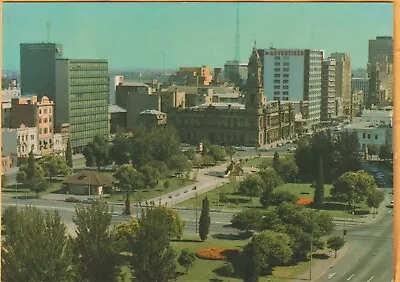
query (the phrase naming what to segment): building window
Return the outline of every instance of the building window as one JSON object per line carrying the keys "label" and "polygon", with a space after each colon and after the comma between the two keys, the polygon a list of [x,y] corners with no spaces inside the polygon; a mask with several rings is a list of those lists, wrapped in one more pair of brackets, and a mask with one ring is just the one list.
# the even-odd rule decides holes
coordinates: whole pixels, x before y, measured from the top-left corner
{"label": "building window", "polygon": [[275,65],[276,66],[280,66],[280,62],[275,62],[274,66]]}
{"label": "building window", "polygon": [[279,72],[280,70],[280,68],[275,68],[274,70],[275,72]]}
{"label": "building window", "polygon": [[283,66],[289,66],[289,62],[285,62],[284,61]]}
{"label": "building window", "polygon": [[42,114],[42,112],[43,111],[39,110],[39,114]]}
{"label": "building window", "polygon": [[376,133],[375,137],[376,141],[378,139],[378,135]]}
{"label": "building window", "polygon": [[290,81],[288,80],[283,80],[283,83],[288,83]]}
{"label": "building window", "polygon": [[280,83],[280,80],[274,80],[274,83]]}
{"label": "building window", "polygon": [[289,92],[287,91],[283,91],[283,95],[289,95]]}
{"label": "building window", "polygon": [[275,74],[275,76],[274,74],[275,78],[280,78],[280,74]]}
{"label": "building window", "polygon": [[369,135],[368,133],[367,138],[370,139],[371,137],[370,133]]}
{"label": "building window", "polygon": [[279,56],[275,56],[274,59],[276,60],[280,60],[280,57]]}
{"label": "building window", "polygon": [[39,124],[42,123],[42,119],[40,117],[39,120]]}
{"label": "building window", "polygon": [[31,140],[34,140],[34,137],[36,136],[32,135],[31,136]]}
{"label": "building window", "polygon": [[47,123],[47,118],[44,118],[44,123]]}
{"label": "building window", "polygon": [[366,137],[366,133],[363,133],[362,138],[365,139]]}
{"label": "building window", "polygon": [[285,78],[288,78],[289,76],[289,74],[283,74],[284,79]]}
{"label": "building window", "polygon": [[284,73],[285,72],[289,72],[289,68],[283,68]]}
{"label": "building window", "polygon": [[280,91],[274,91],[274,95],[279,95],[280,93]]}
{"label": "building window", "polygon": [[47,114],[47,109],[44,109],[44,114]]}
{"label": "building window", "polygon": [[280,85],[274,85],[274,89],[280,89]]}
{"label": "building window", "polygon": [[288,89],[290,87],[288,85],[284,85],[283,88],[284,89]]}

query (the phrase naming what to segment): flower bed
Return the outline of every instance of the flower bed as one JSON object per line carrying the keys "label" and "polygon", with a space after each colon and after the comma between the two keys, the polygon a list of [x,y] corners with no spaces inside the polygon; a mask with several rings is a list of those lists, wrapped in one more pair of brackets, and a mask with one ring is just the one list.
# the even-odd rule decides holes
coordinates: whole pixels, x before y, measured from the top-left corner
{"label": "flower bed", "polygon": [[209,260],[225,260],[229,259],[229,257],[238,255],[239,254],[239,250],[238,249],[230,248],[206,248],[196,252],[196,256],[199,258]]}
{"label": "flower bed", "polygon": [[313,200],[308,198],[301,198],[297,200],[296,204],[301,206],[305,206],[309,205],[313,203]]}

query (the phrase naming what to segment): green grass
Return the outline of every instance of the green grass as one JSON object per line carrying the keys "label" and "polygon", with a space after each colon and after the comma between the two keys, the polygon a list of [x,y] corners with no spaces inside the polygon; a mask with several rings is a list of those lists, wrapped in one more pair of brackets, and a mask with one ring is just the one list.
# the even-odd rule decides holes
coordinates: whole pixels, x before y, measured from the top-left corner
{"label": "green grass", "polygon": [[[24,185],[18,185],[17,188],[17,193],[15,190],[16,186],[6,186],[8,187],[2,189],[2,191],[5,195],[14,196],[25,197],[31,198],[36,196],[36,193],[32,192]],[[49,194],[57,191],[61,189],[62,184],[61,180],[55,180],[51,181],[51,187],[47,190],[39,193],[39,197],[43,195]]]}
{"label": "green grass", "polygon": [[[162,195],[174,192],[176,190],[196,182],[193,180],[184,180],[182,183],[182,179],[174,177],[171,178],[167,178],[159,180],[159,184],[155,188],[143,189],[139,190],[135,192],[131,195],[130,200],[132,202],[144,201],[158,197]],[[110,196],[106,201],[113,202],[124,202],[126,198],[126,192],[117,192]],[[166,180],[170,181],[169,182],[169,188],[165,189],[163,186]]]}
{"label": "green grass", "polygon": [[[192,268],[190,268],[187,275],[180,275],[176,281],[180,282],[193,281],[209,281],[216,279],[215,281],[243,281],[243,278],[239,277],[229,277],[224,275],[223,267],[231,263],[223,261],[212,261],[196,258],[195,262]],[[195,253],[195,252],[208,247],[216,247],[237,248],[241,250],[248,243],[250,239],[242,239],[234,238],[220,239],[210,238],[203,242],[198,242],[198,237],[187,237],[185,240],[172,242],[172,246],[176,251],[178,255],[182,249],[186,248]],[[310,264],[307,260],[306,262],[301,262],[293,266],[279,267],[275,268],[271,276],[267,277],[260,277],[260,281],[288,281],[304,273],[309,269]],[[178,265],[178,271],[184,274],[184,269]],[[313,264],[317,263],[319,259],[314,259]],[[239,263],[243,263],[240,260]]]}
{"label": "green grass", "polygon": [[[213,209],[239,211],[246,208],[262,208],[258,197],[253,197],[251,201],[249,197],[235,194],[233,185],[230,182],[220,187],[200,195],[198,200],[206,197],[207,196],[210,202],[210,208]],[[346,209],[345,205],[341,203],[333,201],[330,196],[331,185],[325,185],[324,193],[325,197],[325,206],[322,210],[329,212],[333,217],[345,217],[349,218],[358,217],[362,215],[368,214],[370,210],[364,201],[356,205],[357,210],[355,215],[350,214]],[[288,191],[299,197],[303,197],[313,199],[315,189],[309,184],[286,183],[278,187],[276,191]],[[176,205],[178,207],[191,208],[195,208],[195,199],[193,198]],[[218,195],[221,193],[225,193],[228,201],[224,203],[218,200]]]}
{"label": "green grass", "polygon": [[269,163],[267,164],[272,165],[273,157],[274,156],[267,156],[263,157],[257,157],[244,161],[243,166],[244,167],[257,167],[264,162]]}

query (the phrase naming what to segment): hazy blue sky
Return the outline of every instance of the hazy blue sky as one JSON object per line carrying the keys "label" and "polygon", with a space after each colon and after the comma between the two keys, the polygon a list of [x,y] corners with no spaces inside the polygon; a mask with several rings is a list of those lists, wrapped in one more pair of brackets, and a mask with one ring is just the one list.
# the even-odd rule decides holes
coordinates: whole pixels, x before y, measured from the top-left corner
{"label": "hazy blue sky", "polygon": [[[19,70],[19,43],[24,42],[36,42],[47,41],[46,22],[51,23],[51,41],[63,44],[65,57],[74,58],[105,58],[109,60],[110,68],[163,68],[163,53],[165,53],[165,67],[171,68],[196,65],[223,66],[224,61],[233,59],[235,37],[236,3],[82,3],[20,4],[4,3],[3,8],[3,69]],[[392,35],[393,31],[392,4],[302,3],[240,3],[240,11],[241,61],[247,61],[255,39],[259,48],[268,48],[272,42],[275,48],[312,48],[325,50],[328,54],[332,52],[347,52],[351,54],[353,67],[364,67],[367,61],[368,41],[376,36]]]}

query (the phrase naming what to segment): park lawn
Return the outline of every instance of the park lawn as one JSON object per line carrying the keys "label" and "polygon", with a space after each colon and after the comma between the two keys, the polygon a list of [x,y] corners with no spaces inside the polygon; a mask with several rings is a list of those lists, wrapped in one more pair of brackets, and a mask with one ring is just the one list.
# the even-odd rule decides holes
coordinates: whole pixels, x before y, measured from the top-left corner
{"label": "park lawn", "polygon": [[[13,186],[7,186],[7,188],[3,188],[2,191],[5,194],[14,197],[16,196],[21,197],[26,197],[31,198],[36,196],[36,193],[31,191],[24,186],[26,185],[18,185],[17,187],[15,185]],[[39,193],[39,197],[43,195],[44,195],[56,192],[60,190],[62,185],[62,181],[53,181],[55,180],[51,181],[51,187],[47,190]],[[17,193],[15,189],[15,188],[18,188],[17,189]]]}
{"label": "park lawn", "polygon": [[[186,179],[182,183],[182,179],[175,177],[170,178],[160,179],[158,185],[154,188],[141,189],[133,193],[130,198],[130,202],[135,202],[144,201],[159,197],[159,196],[170,193],[176,190],[196,182],[194,180]],[[108,198],[108,202],[119,202],[123,203],[126,198],[126,192],[116,192]],[[169,182],[169,187],[170,188],[166,189],[162,186],[167,179]]]}
{"label": "park lawn", "polygon": [[[198,196],[198,201],[200,201],[207,196],[210,202],[210,208],[216,210],[226,210],[239,211],[246,208],[260,208],[262,207],[258,197],[253,197],[251,201],[249,197],[235,194],[233,185],[230,182],[220,187]],[[345,207],[342,203],[336,202],[330,200],[330,190],[333,185],[326,184],[324,190],[325,202],[325,206],[324,210],[330,213],[334,217],[356,218],[369,213],[370,210],[365,201],[356,205],[357,209],[357,214],[353,215],[346,211],[345,212]],[[300,198],[301,197],[313,199],[315,188],[311,187],[310,183],[305,184],[303,183],[287,183],[278,187],[276,191],[288,191],[294,194]],[[194,197],[176,205],[177,207],[188,208],[195,208],[196,202]],[[221,193],[225,193],[228,201],[225,204],[218,200],[218,195]]]}
{"label": "park lawn", "polygon": [[[210,208],[212,209],[225,210],[223,209],[241,210],[244,208],[260,208],[262,207],[259,201],[259,197],[253,197],[250,202],[250,197],[241,195],[236,195],[234,192],[234,187],[231,183],[227,183],[215,189],[205,193],[198,196],[198,201],[200,203],[203,198],[208,197],[210,204]],[[196,202],[195,198],[191,198],[174,206],[180,207],[189,208],[195,208]],[[221,193],[225,193],[228,200],[225,204],[218,200],[218,195]]]}
{"label": "park lawn", "polygon": [[[223,261],[213,261],[196,258],[195,262],[192,268],[190,268],[187,275],[181,275],[175,280],[179,282],[194,281],[211,281],[215,279],[214,281],[243,281],[243,278],[239,277],[224,276],[222,268],[230,263]],[[204,242],[200,242],[197,237],[188,237],[180,241],[176,241],[172,242],[172,246],[179,256],[182,249],[188,248],[193,253],[207,247],[216,247],[237,248],[241,250],[251,239],[242,240],[238,239],[229,240],[227,239],[221,239],[209,238]],[[305,278],[300,276],[305,273],[306,273],[310,266],[310,261],[305,262],[301,262],[293,266],[277,267],[273,270],[272,276],[266,277],[267,276],[260,277],[260,281],[289,281],[295,278]],[[184,268],[178,265],[178,272],[184,273]],[[314,258],[313,265],[318,263],[319,258]]]}
{"label": "park lawn", "polygon": [[272,156],[267,156],[263,157],[257,157],[248,159],[243,163],[243,167],[257,167],[265,161],[266,162],[270,163],[271,167],[272,166],[272,162],[273,158]]}

